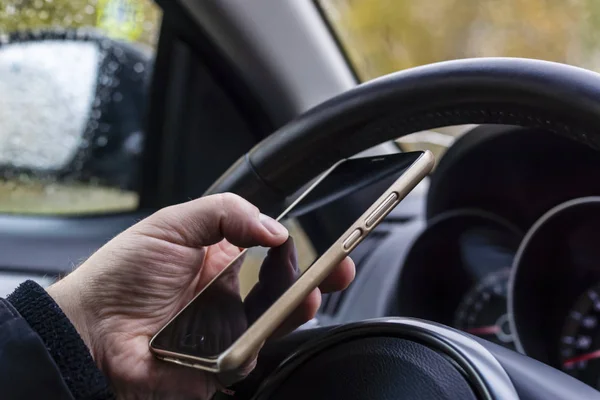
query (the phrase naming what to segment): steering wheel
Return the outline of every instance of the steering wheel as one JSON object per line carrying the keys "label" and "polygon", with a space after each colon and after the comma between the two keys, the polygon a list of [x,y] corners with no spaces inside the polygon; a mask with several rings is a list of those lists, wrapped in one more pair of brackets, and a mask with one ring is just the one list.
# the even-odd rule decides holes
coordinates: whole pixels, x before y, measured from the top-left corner
{"label": "steering wheel", "polygon": [[[503,58],[483,58],[437,63],[392,74],[360,85],[310,110],[265,139],[236,162],[210,187],[206,194],[230,191],[239,194],[264,210],[280,207],[290,195],[338,161],[378,144],[411,133],[443,126],[466,124],[501,124],[540,128],[575,140],[600,150],[600,75],[580,68],[538,60]],[[391,318],[366,321],[332,328],[301,331],[263,349],[264,359],[275,353],[290,355],[263,381],[257,399],[417,399],[589,399],[600,398],[599,392],[561,372],[527,357],[442,325],[410,318]]]}

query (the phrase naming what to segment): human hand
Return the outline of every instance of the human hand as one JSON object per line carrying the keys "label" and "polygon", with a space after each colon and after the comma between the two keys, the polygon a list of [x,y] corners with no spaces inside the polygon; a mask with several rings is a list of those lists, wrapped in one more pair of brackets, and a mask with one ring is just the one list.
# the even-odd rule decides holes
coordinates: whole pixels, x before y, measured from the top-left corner
{"label": "human hand", "polygon": [[[71,274],[50,287],[48,291],[72,322],[89,348],[96,363],[109,379],[119,398],[210,398],[219,385],[215,376],[209,373],[159,361],[148,350],[149,339],[180,310],[219,272],[244,248],[255,246],[274,247],[283,244],[288,237],[287,231],[282,225],[261,214],[258,209],[238,196],[230,194],[221,194],[202,198],[162,209],[120,234],[100,249]],[[316,288],[279,329],[288,332],[314,316],[320,304],[320,291]],[[354,264],[347,257],[321,285],[321,290],[330,291],[344,289],[354,277]]]}

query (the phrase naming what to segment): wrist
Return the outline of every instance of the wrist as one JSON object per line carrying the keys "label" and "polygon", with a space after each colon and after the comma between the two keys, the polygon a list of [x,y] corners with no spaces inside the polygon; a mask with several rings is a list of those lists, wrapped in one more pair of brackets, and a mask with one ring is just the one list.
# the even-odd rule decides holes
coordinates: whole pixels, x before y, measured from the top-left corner
{"label": "wrist", "polygon": [[[79,329],[88,337],[86,326],[81,317],[82,312],[76,312],[78,300],[72,291],[68,290],[69,286],[62,282],[57,283],[48,291],[32,281],[26,281],[6,298],[41,339],[50,355],[58,367],[65,382],[75,398],[95,400],[112,398],[112,394],[105,378],[93,360],[89,350],[80,333],[75,326],[75,322],[79,325]],[[65,307],[70,316],[60,307]]]}
{"label": "wrist", "polygon": [[87,317],[83,309],[81,297],[79,290],[76,285],[72,284],[69,275],[45,289],[47,293],[56,303],[69,320],[83,341],[95,362],[96,356],[93,350],[92,342],[87,322]]}

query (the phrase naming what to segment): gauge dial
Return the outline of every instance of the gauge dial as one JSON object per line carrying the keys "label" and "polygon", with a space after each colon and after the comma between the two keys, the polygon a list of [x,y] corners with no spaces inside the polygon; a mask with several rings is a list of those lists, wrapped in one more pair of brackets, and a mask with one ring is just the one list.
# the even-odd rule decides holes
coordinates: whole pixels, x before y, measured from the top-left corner
{"label": "gauge dial", "polygon": [[454,324],[456,328],[514,350],[514,339],[509,326],[507,311],[507,297],[510,268],[504,268],[488,275],[478,283],[465,295],[456,312]]}
{"label": "gauge dial", "polygon": [[561,366],[564,371],[595,388],[600,389],[600,284],[590,288],[587,292],[580,296],[567,316],[566,321],[560,339],[560,350]]}

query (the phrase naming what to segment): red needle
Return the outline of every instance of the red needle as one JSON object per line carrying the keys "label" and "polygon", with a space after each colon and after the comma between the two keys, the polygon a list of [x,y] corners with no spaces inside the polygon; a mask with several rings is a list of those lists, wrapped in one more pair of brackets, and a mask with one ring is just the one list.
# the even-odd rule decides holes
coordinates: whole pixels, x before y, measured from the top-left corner
{"label": "red needle", "polygon": [[466,332],[471,334],[478,335],[491,335],[499,333],[501,331],[501,327],[497,325],[492,325],[488,326],[484,326],[471,328],[466,329]]}
{"label": "red needle", "polygon": [[578,362],[585,361],[593,359],[600,358],[600,350],[596,350],[596,351],[591,352],[573,357],[564,361],[563,364],[564,367],[567,367],[573,364]]}

